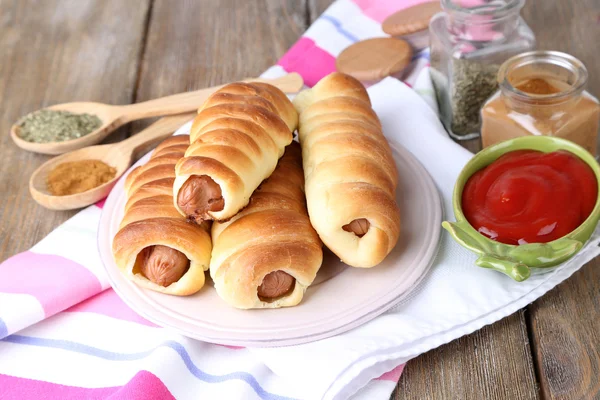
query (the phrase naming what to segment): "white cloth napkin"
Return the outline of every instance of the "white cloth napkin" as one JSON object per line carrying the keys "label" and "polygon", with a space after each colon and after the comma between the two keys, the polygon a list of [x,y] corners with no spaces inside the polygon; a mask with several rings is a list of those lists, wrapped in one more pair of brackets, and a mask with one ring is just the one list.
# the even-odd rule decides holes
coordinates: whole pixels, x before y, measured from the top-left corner
{"label": "white cloth napkin", "polygon": [[[585,248],[571,260],[556,268],[541,272],[534,272],[528,280],[518,283],[502,274],[475,266],[475,255],[454,242],[447,232],[443,231],[439,252],[430,273],[411,295],[396,307],[363,326],[338,336],[312,343],[291,347],[250,350],[278,375],[292,379],[300,385],[310,388],[311,398],[346,399],[375,377],[425,352],[483,327],[511,314],[530,303],[567,278],[599,253],[600,230],[597,230]],[[418,158],[432,176],[442,196],[445,219],[454,220],[451,199],[454,184],[461,170],[472,154],[448,138],[434,111],[415,91],[396,79],[388,78],[368,89],[374,108],[381,120],[385,135],[402,145]]]}

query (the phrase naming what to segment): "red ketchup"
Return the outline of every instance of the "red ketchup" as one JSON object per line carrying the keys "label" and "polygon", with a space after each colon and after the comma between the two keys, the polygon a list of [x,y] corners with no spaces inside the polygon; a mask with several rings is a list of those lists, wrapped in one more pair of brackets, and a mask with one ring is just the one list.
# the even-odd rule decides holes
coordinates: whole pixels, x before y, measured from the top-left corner
{"label": "red ketchup", "polygon": [[566,235],[581,225],[592,212],[598,197],[598,185],[592,169],[583,161],[571,153],[564,151],[546,153],[530,150],[520,150],[505,154],[488,166],[475,173],[467,182],[464,188],[462,198],[462,207],[464,214],[471,225],[482,234],[496,241],[513,245],[532,243],[546,243]]}

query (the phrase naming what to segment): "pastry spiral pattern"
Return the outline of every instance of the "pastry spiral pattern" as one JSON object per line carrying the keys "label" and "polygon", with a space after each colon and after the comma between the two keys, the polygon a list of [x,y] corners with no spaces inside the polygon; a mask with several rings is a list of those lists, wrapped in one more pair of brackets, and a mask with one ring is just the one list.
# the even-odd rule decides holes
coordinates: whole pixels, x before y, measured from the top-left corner
{"label": "pastry spiral pattern", "polygon": [[126,277],[140,286],[159,292],[175,295],[190,295],[201,289],[205,281],[204,273],[209,267],[212,245],[206,224],[199,225],[188,222],[173,206],[172,189],[175,178],[175,166],[178,160],[182,158],[189,143],[189,136],[183,135],[168,138],[158,146],[147,163],[134,169],[126,178],[125,187],[127,198],[124,216],[120,224],[120,228],[113,241],[113,253],[117,266]]}
{"label": "pastry spiral pattern", "polygon": [[218,293],[226,302],[235,307],[244,309],[255,308],[273,308],[297,305],[302,300],[305,290],[313,281],[322,262],[322,243],[310,223],[305,204],[304,183],[301,160],[301,151],[298,143],[293,142],[286,150],[275,171],[252,195],[249,205],[228,221],[223,223],[215,222],[212,227],[212,239],[214,244],[211,261],[210,272]]}
{"label": "pastry spiral pattern", "polygon": [[395,193],[398,181],[397,171],[389,145],[382,132],[380,121],[371,107],[369,96],[360,82],[346,74],[334,73],[324,78],[311,89],[301,92],[294,100],[294,105],[299,113],[299,140],[302,147],[307,203],[311,222],[324,243],[346,264],[356,267],[368,268],[379,264],[391,251],[397,242],[400,231],[400,215]]}
{"label": "pastry spiral pattern", "polygon": [[248,204],[249,198],[262,181],[271,175],[284,151],[285,146],[289,145],[293,137],[292,132],[296,129],[298,117],[292,104],[283,92],[271,85],[263,83],[232,83],[215,92],[200,109],[193,123],[190,134],[190,145],[183,159],[178,162],[176,168],[176,178],[173,189],[175,206],[181,214],[197,222],[212,220],[222,221],[230,218]]}

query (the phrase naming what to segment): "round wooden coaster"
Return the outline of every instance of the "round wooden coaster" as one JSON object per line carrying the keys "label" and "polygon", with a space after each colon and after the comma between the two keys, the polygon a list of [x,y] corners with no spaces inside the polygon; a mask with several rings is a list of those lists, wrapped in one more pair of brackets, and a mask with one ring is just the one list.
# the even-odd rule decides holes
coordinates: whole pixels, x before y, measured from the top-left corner
{"label": "round wooden coaster", "polygon": [[358,42],[350,46],[340,53],[336,61],[336,67],[338,71],[350,75],[363,82],[371,82],[378,81],[388,76],[397,74],[401,71],[410,63],[413,53],[410,45],[404,40],[393,38],[374,38]]}
{"label": "round wooden coaster", "polygon": [[442,11],[442,9],[439,1],[431,1],[401,10],[387,17],[382,24],[383,31],[392,36],[401,36],[410,34],[424,30],[428,28],[429,22],[434,15]]}

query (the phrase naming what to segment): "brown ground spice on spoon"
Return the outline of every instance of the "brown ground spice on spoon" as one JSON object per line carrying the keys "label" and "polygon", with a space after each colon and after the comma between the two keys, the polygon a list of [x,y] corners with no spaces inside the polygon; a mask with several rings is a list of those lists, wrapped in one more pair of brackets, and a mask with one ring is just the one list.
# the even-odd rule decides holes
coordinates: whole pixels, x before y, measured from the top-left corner
{"label": "brown ground spice on spoon", "polygon": [[82,160],[80,161],[68,162],[60,164],[53,169],[49,174],[47,178],[48,189],[52,195],[59,196],[69,195],[84,192],[99,186],[109,181],[115,177],[116,173],[116,169],[98,160]]}

